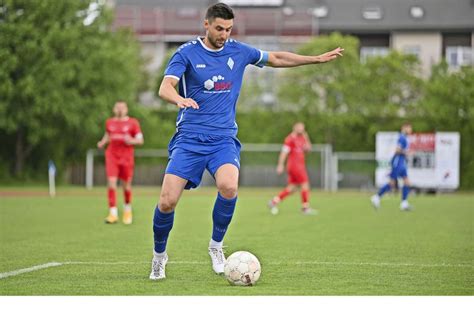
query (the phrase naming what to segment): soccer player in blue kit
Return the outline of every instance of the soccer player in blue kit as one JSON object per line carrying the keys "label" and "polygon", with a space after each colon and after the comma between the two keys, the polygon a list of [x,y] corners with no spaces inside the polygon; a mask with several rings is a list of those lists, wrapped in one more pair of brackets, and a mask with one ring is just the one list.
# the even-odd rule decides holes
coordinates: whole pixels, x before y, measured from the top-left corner
{"label": "soccer player in blue kit", "polygon": [[[342,55],[343,49],[337,48],[332,51],[316,56],[305,56],[287,52],[268,52],[260,50],[230,38],[234,15],[230,7],[222,3],[218,3],[209,7],[206,14],[204,24],[206,35],[186,43],[179,47],[172,57],[165,72],[165,76],[160,87],[159,96],[166,101],[179,107],[176,125],[177,129],[169,144],[169,161],[166,169],[159,200],[153,217],[154,247],[150,280],[165,279],[165,268],[168,258],[166,247],[168,236],[173,226],[174,212],[183,190],[197,187],[200,183],[205,168],[215,179],[218,191],[212,214],[213,228],[208,250],[214,272],[221,274],[224,270],[225,258],[222,249],[224,236],[230,223],[236,206],[240,163],[240,143],[237,137],[237,125],[235,121],[236,105],[242,83],[245,67],[250,64],[257,66],[286,67],[323,63],[333,60]],[[179,83],[179,92],[175,88]]]}
{"label": "soccer player in blue kit", "polygon": [[377,211],[380,207],[380,199],[385,193],[391,191],[395,186],[397,179],[401,177],[403,180],[402,195],[402,199],[400,207],[401,211],[410,211],[411,207],[407,200],[408,195],[410,191],[410,182],[407,173],[407,154],[409,146],[407,136],[412,133],[412,127],[410,123],[406,123],[401,126],[401,131],[399,136],[395,153],[391,161],[391,165],[392,169],[390,175],[390,181],[379,189],[378,193],[372,196],[371,199],[372,204]]}

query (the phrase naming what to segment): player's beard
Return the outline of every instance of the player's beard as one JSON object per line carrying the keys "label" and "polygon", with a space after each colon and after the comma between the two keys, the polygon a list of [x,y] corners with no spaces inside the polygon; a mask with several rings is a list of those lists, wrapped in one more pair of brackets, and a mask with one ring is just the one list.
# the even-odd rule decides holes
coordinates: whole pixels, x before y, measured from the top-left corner
{"label": "player's beard", "polygon": [[222,48],[221,47],[225,44],[225,40],[223,40],[219,42],[219,40],[217,39],[210,38],[212,37],[208,35],[207,38],[208,42],[216,49]]}

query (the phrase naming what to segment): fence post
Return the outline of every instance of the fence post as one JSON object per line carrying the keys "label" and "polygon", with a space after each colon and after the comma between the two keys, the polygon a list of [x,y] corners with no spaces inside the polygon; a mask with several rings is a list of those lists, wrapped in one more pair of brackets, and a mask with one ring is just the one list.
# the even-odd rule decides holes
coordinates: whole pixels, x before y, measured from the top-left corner
{"label": "fence post", "polygon": [[339,179],[338,172],[338,155],[337,153],[333,153],[331,162],[331,169],[332,167],[331,173],[332,181],[331,186],[331,190],[332,192],[336,192],[338,189],[338,183]]}
{"label": "fence post", "polygon": [[331,188],[331,170],[332,150],[332,145],[328,144],[327,144],[325,149],[324,156],[324,190],[328,192]]}
{"label": "fence post", "polygon": [[90,190],[93,188],[93,180],[94,152],[95,154],[94,149],[90,149],[87,151],[86,160],[86,175],[85,177],[86,187],[89,191]]}

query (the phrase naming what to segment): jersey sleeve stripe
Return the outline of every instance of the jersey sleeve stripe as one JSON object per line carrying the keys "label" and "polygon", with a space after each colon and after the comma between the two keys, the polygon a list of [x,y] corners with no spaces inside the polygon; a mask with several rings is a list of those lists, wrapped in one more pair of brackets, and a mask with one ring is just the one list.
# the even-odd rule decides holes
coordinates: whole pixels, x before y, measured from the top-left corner
{"label": "jersey sleeve stripe", "polygon": [[171,78],[175,79],[179,81],[180,79],[180,78],[174,75],[165,75],[164,78]]}
{"label": "jersey sleeve stripe", "polygon": [[260,50],[260,56],[259,60],[255,63],[253,64],[260,67],[261,67],[265,66],[268,61],[268,52],[267,52]]}
{"label": "jersey sleeve stripe", "polygon": [[186,82],[186,78],[184,73],[183,76],[183,80],[182,78],[183,87],[184,97],[187,98]]}

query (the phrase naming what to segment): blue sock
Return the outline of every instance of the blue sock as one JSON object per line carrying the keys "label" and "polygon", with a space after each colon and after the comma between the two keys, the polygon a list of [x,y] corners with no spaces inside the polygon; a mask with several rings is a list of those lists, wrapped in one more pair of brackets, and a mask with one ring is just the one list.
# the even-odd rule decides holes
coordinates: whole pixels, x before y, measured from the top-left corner
{"label": "blue sock", "polygon": [[168,237],[171,230],[173,226],[174,216],[174,211],[170,213],[165,213],[161,212],[157,206],[155,210],[153,221],[154,241],[154,248],[155,252],[159,253],[163,253],[165,251]]}
{"label": "blue sock", "polygon": [[380,197],[385,193],[391,190],[391,188],[390,183],[387,183],[387,184],[380,188],[380,190],[378,192],[378,196]]}
{"label": "blue sock", "polygon": [[404,185],[402,188],[402,200],[406,200],[410,191],[410,186],[408,186]]}
{"label": "blue sock", "polygon": [[213,225],[212,240],[218,242],[222,241],[229,225],[231,221],[235,208],[237,197],[231,199],[227,199],[223,197],[218,193],[215,203],[213,211]]}

